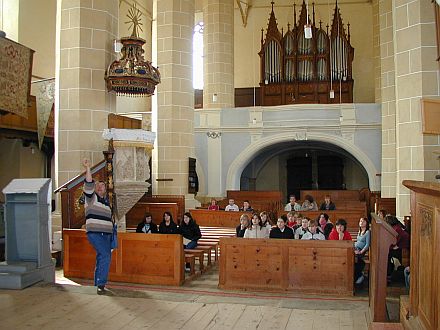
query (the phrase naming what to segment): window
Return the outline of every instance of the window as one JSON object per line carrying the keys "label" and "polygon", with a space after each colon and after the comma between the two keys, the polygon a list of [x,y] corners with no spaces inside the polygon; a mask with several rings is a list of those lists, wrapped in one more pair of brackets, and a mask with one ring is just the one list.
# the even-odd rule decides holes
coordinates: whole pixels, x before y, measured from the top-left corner
{"label": "window", "polygon": [[203,89],[204,84],[203,79],[203,30],[204,26],[202,22],[197,23],[194,28],[193,41],[193,89]]}

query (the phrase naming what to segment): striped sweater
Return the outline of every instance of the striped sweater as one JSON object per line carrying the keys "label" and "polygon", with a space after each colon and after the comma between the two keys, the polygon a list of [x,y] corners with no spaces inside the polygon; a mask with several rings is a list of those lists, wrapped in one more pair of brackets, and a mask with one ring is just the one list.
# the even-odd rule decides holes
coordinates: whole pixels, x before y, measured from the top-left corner
{"label": "striped sweater", "polygon": [[84,184],[83,189],[85,197],[85,207],[86,229],[87,232],[97,232],[112,233],[113,227],[111,216],[111,209],[109,203],[107,199],[99,197],[95,192],[95,181],[89,182],[85,181]]}

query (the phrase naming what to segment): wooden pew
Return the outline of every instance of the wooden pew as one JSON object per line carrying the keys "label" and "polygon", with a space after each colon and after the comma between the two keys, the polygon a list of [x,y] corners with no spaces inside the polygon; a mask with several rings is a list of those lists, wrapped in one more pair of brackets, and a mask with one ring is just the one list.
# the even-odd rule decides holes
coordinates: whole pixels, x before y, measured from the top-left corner
{"label": "wooden pew", "polygon": [[389,247],[396,242],[397,232],[384,221],[381,220],[372,212],[371,238],[371,242],[369,255],[370,265],[369,269],[370,279],[369,295],[370,315],[372,322],[387,322],[386,309],[387,272]]}
{"label": "wooden pew", "polygon": [[354,262],[353,245],[351,241],[307,241],[297,240],[263,239],[220,238],[220,249],[219,287],[223,289],[232,289],[266,291],[288,291],[312,294],[328,294],[346,296],[353,296],[353,270]]}
{"label": "wooden pew", "polygon": [[[316,220],[318,216],[322,213],[328,213],[330,221],[334,224],[339,219],[343,219],[347,221],[347,230],[357,230],[359,227],[359,219],[362,217],[366,217],[366,210],[355,210],[351,211],[347,210],[335,210],[333,211],[300,211],[301,215]],[[283,214],[287,214],[289,212],[282,210],[278,210],[278,216]]]}
{"label": "wooden pew", "polygon": [[[109,281],[147,284],[180,286],[184,280],[184,260],[183,241],[181,235],[170,235],[154,234],[144,235],[133,233],[124,233],[122,232],[118,234],[118,248],[113,251],[109,277]],[[88,241],[84,230],[69,230],[65,229],[63,234],[64,244],[64,276],[69,277],[93,279],[94,275],[95,259],[96,254],[95,251]]]}
{"label": "wooden pew", "polygon": [[346,200],[355,201],[361,201],[360,190],[300,190],[300,198],[302,202],[306,195],[311,195],[318,204],[324,201],[326,195],[330,195],[332,201],[336,202],[337,201],[348,201]]}
{"label": "wooden pew", "polygon": [[248,212],[224,211],[213,211],[202,209],[191,209],[190,212],[194,219],[200,226],[223,227],[236,228],[240,223],[240,216],[244,213],[248,214],[251,218],[252,213]]}

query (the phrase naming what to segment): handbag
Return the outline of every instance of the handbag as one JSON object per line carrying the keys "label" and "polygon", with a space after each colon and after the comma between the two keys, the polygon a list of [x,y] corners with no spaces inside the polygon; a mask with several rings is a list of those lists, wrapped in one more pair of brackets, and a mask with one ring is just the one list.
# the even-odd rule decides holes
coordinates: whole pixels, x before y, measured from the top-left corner
{"label": "handbag", "polygon": [[117,248],[118,246],[117,228],[117,225],[114,221],[113,223],[113,228],[111,238],[111,248],[112,250]]}

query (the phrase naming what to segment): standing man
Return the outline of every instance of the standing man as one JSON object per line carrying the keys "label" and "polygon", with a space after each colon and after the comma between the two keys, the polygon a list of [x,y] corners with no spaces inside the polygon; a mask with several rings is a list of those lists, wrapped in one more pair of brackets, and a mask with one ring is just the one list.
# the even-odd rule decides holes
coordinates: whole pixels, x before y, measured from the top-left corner
{"label": "standing man", "polygon": [[83,159],[83,165],[86,170],[86,175],[83,189],[85,197],[85,212],[87,236],[90,243],[94,248],[96,252],[96,261],[94,277],[94,285],[97,286],[97,293],[101,295],[106,293],[105,284],[106,286],[111,260],[111,240],[113,228],[112,218],[112,214],[108,198],[106,192],[106,186],[104,182],[100,181],[95,183],[92,177],[90,167],[90,163],[88,159]]}

